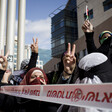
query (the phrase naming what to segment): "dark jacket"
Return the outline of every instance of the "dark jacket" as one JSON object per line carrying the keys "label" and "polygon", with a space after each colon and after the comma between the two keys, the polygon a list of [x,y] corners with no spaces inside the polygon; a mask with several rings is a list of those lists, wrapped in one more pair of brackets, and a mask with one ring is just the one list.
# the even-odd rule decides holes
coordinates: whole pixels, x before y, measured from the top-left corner
{"label": "dark jacket", "polygon": [[[46,102],[34,100],[23,98],[12,96],[0,93],[0,111],[7,112],[56,112],[58,107],[59,106],[53,103]],[[0,71],[0,87],[3,86],[8,86],[12,84],[2,83],[1,80],[3,76],[5,71],[1,70]]]}
{"label": "dark jacket", "polygon": [[[16,74],[17,75],[12,75],[10,81],[11,83],[12,81],[14,85],[19,85],[19,84],[23,79],[26,73],[32,68],[36,67],[37,57],[38,57],[38,53],[36,53],[32,52],[28,66],[29,67],[25,70],[19,70],[15,72],[19,74],[18,75]],[[21,74],[20,75],[20,73],[21,73]]]}

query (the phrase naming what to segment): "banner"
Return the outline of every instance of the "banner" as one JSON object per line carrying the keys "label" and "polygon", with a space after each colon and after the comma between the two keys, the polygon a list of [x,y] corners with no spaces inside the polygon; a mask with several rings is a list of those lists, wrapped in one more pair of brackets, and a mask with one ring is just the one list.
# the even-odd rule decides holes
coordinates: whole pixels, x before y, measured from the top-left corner
{"label": "banner", "polygon": [[14,96],[26,98],[38,100],[63,104],[74,106],[87,107],[91,107],[99,109],[112,109],[112,83],[105,83],[103,84],[67,84],[59,85],[61,84],[53,85],[34,85],[10,86],[2,86],[0,90],[0,93],[2,93]]}

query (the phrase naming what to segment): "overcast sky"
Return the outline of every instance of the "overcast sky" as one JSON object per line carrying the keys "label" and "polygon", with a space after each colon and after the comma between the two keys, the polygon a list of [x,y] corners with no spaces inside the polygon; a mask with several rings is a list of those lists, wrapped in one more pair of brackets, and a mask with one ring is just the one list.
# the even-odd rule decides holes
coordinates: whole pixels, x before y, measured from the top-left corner
{"label": "overcast sky", "polygon": [[[27,44],[31,44],[32,40],[32,37],[38,37],[38,40],[39,48],[46,49],[51,49],[51,18],[49,17],[49,13],[50,14],[56,9],[61,6],[66,4],[68,0],[26,0],[26,14],[25,31],[25,43]],[[16,22],[17,24],[18,14],[18,0],[17,1],[17,5],[16,18]]]}

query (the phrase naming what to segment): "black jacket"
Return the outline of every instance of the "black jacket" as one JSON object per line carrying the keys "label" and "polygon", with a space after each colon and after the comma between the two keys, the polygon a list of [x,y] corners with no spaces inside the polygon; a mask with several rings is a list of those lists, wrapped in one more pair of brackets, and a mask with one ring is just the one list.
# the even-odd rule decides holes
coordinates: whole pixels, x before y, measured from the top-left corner
{"label": "black jacket", "polygon": [[21,72],[21,70],[18,70],[18,72],[15,72],[19,74],[13,75],[11,76],[10,80],[11,84],[13,82],[14,85],[19,85],[19,84],[23,79],[26,73],[32,68],[36,67],[37,57],[38,57],[38,53],[36,53],[32,52],[28,66],[29,67],[25,70],[22,70],[22,72],[24,73],[20,74]]}
{"label": "black jacket", "polygon": [[[56,106],[59,106],[53,103],[45,102],[34,100],[23,98],[12,96],[0,93],[0,111],[7,112],[56,112],[58,107]],[[5,71],[1,70],[0,71],[0,87],[3,86],[8,86],[12,84],[2,83],[1,80],[3,76]]]}

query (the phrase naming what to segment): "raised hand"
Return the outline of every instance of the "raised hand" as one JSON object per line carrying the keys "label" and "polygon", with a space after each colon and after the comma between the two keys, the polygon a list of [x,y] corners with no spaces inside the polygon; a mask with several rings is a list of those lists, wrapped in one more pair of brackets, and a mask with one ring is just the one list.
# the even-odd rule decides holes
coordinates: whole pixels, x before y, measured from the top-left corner
{"label": "raised hand", "polygon": [[11,74],[11,71],[10,70],[6,70],[6,72],[5,72],[3,77],[1,81],[3,83],[8,83],[8,79]]}
{"label": "raised hand", "polygon": [[8,61],[7,63],[7,58],[9,54],[9,51],[7,52],[5,56],[4,55],[3,51],[1,51],[0,60],[0,69],[5,70],[7,69]]}
{"label": "raised hand", "polygon": [[89,20],[85,20],[83,25],[82,28],[83,32],[93,32],[93,26],[90,22]]}
{"label": "raised hand", "polygon": [[40,79],[40,82],[44,85],[46,85],[46,83],[45,79]]}
{"label": "raised hand", "polygon": [[38,53],[38,38],[36,38],[36,42],[34,38],[33,37],[33,44],[31,44],[31,48],[32,52]]}
{"label": "raised hand", "polygon": [[71,45],[69,42],[68,45],[67,51],[64,56],[63,58],[64,70],[64,75],[68,76],[69,77],[73,72],[75,68],[76,64],[76,57],[74,56],[75,54],[75,48],[76,48],[75,44],[73,44],[72,51],[71,50]]}

